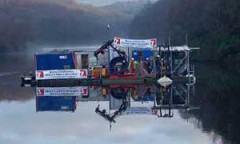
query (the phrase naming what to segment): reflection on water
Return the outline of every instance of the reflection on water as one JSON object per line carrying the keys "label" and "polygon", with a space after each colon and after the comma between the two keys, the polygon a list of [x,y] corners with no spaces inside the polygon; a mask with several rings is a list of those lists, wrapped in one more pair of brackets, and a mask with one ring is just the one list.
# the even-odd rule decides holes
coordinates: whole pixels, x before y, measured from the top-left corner
{"label": "reflection on water", "polygon": [[75,96],[71,96],[67,97],[67,96],[62,97],[54,96],[43,96],[39,97],[40,96],[36,97],[36,111],[70,111],[74,112],[76,108],[76,98]]}
{"label": "reflection on water", "polygon": [[[7,55],[2,57],[0,73],[0,113],[1,117],[0,126],[0,143],[8,144],[17,143],[29,144],[30,143],[80,143],[117,143],[139,143],[158,142],[160,138],[162,143],[180,143],[184,144],[189,143],[205,144],[232,143],[240,143],[240,138],[238,135],[240,128],[240,117],[238,114],[240,109],[239,84],[240,77],[231,72],[213,65],[196,65],[197,81],[195,86],[181,83],[170,86],[166,88],[152,85],[142,86],[125,85],[120,87],[116,85],[105,87],[90,87],[54,88],[20,88],[19,74],[29,70],[33,67],[32,56],[28,57],[24,55]],[[109,126],[112,126],[112,131],[109,133]]]}
{"label": "reflection on water", "polygon": [[235,71],[228,71],[227,69],[221,68],[215,65],[208,65],[202,64],[198,66],[198,70],[196,70],[198,73],[198,80],[196,84],[196,89],[197,93],[192,99],[193,105],[201,106],[201,110],[197,111],[193,113],[189,113],[187,117],[184,113],[180,115],[186,118],[194,120],[194,124],[204,132],[210,134],[214,133],[214,138],[223,137],[223,143],[231,143],[235,144],[240,143],[239,131],[240,129],[240,117],[238,114],[240,110],[240,96],[239,98],[240,88],[239,84],[240,76],[236,75]]}
{"label": "reflection on water", "polygon": [[[69,111],[74,112],[77,107],[77,103],[82,103],[92,101],[97,101],[98,103],[95,108],[95,112],[105,119],[111,123],[116,123],[117,117],[124,115],[151,115],[155,116],[159,118],[170,118],[174,116],[173,109],[191,109],[190,102],[190,97],[194,92],[194,84],[189,84],[179,83],[174,85],[166,87],[159,86],[153,85],[112,85],[101,87],[93,86],[95,87],[36,87],[36,111]],[[109,104],[108,109],[101,108],[101,102],[108,102]]]}
{"label": "reflection on water", "polygon": [[36,111],[70,111],[74,112],[76,110],[77,104],[77,100],[78,102],[81,98],[85,98],[89,97],[89,88],[87,87],[37,87],[36,90]]}

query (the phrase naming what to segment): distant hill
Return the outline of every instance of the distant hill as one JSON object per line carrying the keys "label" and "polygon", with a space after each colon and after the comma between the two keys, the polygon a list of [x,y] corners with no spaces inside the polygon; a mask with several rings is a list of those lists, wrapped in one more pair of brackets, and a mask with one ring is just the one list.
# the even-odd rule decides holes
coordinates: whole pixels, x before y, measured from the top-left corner
{"label": "distant hill", "polygon": [[171,39],[171,44],[176,45],[181,45],[185,44],[186,33],[188,36],[188,45],[195,47],[201,47],[198,53],[193,57],[199,60],[203,60],[227,62],[240,62],[240,1],[238,0],[167,0],[160,0],[152,5],[150,5],[135,17],[132,23],[131,30],[131,37],[156,37],[160,43],[164,42],[167,43],[170,35]]}
{"label": "distant hill", "polygon": [[131,1],[127,2],[117,2],[110,5],[105,6],[102,8],[107,9],[113,11],[118,12],[129,15],[133,17],[143,9],[147,4],[147,2],[143,1]]}
{"label": "distant hill", "polygon": [[[66,45],[89,44],[98,43],[109,39],[116,35],[121,36],[127,36],[127,29],[131,19],[128,15],[115,11],[107,10],[89,5],[85,5],[79,4],[74,1],[70,0],[2,0],[0,2],[0,41],[0,52],[21,50],[30,44],[38,45],[59,46]],[[113,26],[111,30],[107,30],[107,24],[111,24]]]}

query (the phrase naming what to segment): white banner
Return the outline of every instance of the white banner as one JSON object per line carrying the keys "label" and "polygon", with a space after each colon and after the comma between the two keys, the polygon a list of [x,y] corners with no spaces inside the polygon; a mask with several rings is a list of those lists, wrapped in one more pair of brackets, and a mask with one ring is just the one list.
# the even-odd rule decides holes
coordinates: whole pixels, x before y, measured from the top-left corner
{"label": "white banner", "polygon": [[37,87],[36,90],[36,95],[39,96],[84,96],[88,95],[88,87]]}
{"label": "white banner", "polygon": [[114,40],[114,45],[117,46],[121,47],[140,48],[152,48],[157,47],[157,40],[155,38],[153,39],[135,40],[137,39],[125,39],[117,37],[115,37]]}
{"label": "white banner", "polygon": [[131,107],[129,108],[121,114],[124,115],[128,115],[139,114],[150,115],[154,115],[151,108],[149,107]]}
{"label": "white banner", "polygon": [[65,70],[37,70],[36,73],[36,80],[40,80],[57,79],[80,79],[87,78],[88,72],[88,70],[86,69],[80,69],[82,70],[76,69],[65,69],[67,70],[63,69]]}

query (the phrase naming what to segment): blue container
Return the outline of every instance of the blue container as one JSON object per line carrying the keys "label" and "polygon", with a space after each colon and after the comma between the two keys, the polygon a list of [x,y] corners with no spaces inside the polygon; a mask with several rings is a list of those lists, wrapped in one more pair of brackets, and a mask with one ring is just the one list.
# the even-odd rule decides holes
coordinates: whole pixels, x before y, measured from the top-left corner
{"label": "blue container", "polygon": [[65,69],[73,69],[75,68],[74,63],[74,54],[73,52],[65,51],[56,51],[58,52],[54,52],[43,54],[36,54],[35,56],[35,60],[36,70],[48,70]]}
{"label": "blue container", "polygon": [[140,59],[140,57],[142,57],[141,60],[147,60],[145,59],[149,58],[153,56],[153,51],[149,49],[145,48],[147,49],[134,49],[132,52],[132,58],[134,58],[134,60],[139,61]]}
{"label": "blue container", "polygon": [[36,99],[36,111],[70,111],[74,112],[76,108],[76,96],[69,96],[63,97],[65,96],[37,96]]}

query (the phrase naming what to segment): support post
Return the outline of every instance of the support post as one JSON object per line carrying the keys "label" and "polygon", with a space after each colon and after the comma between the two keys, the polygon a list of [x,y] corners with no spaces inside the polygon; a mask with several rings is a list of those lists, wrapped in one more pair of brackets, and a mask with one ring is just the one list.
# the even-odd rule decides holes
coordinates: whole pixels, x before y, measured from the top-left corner
{"label": "support post", "polygon": [[171,37],[169,35],[169,40],[168,49],[170,52],[170,61],[169,59],[170,65],[170,75],[171,77],[173,73],[172,70],[173,72],[172,59],[172,55],[171,42]]}
{"label": "support post", "polygon": [[[190,60],[189,53],[190,51],[188,49],[187,54],[187,70],[188,76],[190,76]],[[189,77],[189,78],[190,78],[191,77]]]}
{"label": "support post", "polygon": [[129,56],[130,50],[128,46],[128,62],[130,62],[130,54]]}
{"label": "support post", "polygon": [[108,67],[109,65],[111,60],[110,59],[110,49],[108,47]]}
{"label": "support post", "polygon": [[190,101],[190,83],[188,83],[187,86],[187,107],[189,107]]}

